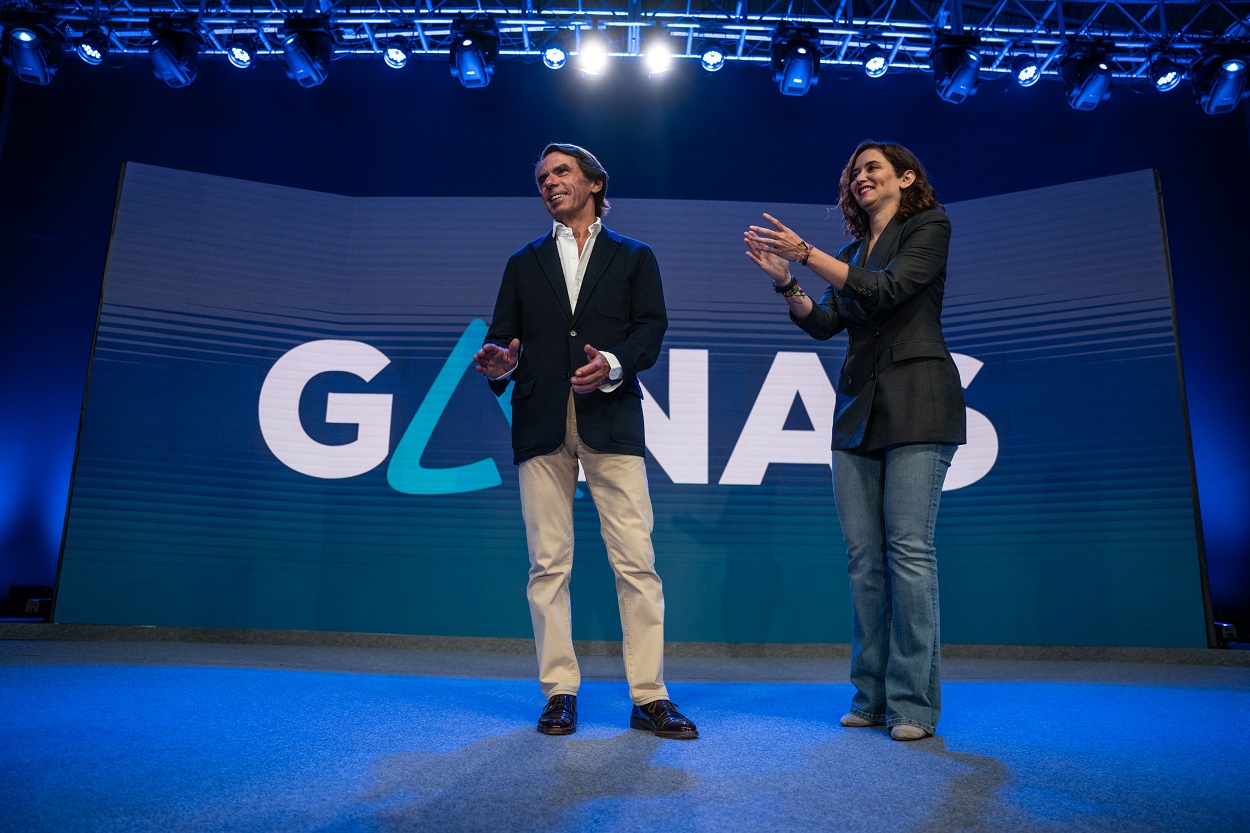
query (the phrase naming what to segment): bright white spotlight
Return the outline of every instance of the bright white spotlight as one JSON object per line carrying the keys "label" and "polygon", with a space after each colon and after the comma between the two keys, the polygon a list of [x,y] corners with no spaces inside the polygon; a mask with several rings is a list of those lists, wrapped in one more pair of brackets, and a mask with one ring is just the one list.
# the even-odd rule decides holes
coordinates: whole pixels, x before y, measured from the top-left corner
{"label": "bright white spotlight", "polygon": [[672,68],[674,61],[671,48],[666,40],[656,40],[647,44],[644,53],[644,63],[648,76],[654,78],[666,75]]}
{"label": "bright white spotlight", "polygon": [[1152,62],[1150,69],[1151,75],[1156,91],[1165,92],[1175,89],[1185,77],[1184,69],[1175,61],[1167,55],[1161,55]]}
{"label": "bright white spotlight", "polygon": [[578,58],[578,68],[584,73],[590,75],[599,75],[606,71],[609,57],[607,40],[600,34],[596,32],[582,36]]}

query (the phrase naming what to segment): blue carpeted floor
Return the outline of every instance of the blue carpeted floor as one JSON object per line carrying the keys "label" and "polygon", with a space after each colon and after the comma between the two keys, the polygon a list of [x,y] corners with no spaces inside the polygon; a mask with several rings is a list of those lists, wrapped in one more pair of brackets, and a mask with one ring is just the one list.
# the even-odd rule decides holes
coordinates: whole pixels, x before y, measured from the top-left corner
{"label": "blue carpeted floor", "polygon": [[1072,663],[951,662],[944,691],[944,715],[936,738],[909,744],[892,742],[883,729],[844,729],[836,723],[850,697],[844,661],[812,662],[810,675],[779,664],[776,682],[733,682],[726,675],[768,679],[770,660],[735,660],[733,670],[693,660],[669,660],[672,695],[698,724],[703,738],[695,742],[662,741],[628,728],[629,701],[609,658],[593,658],[579,698],[581,728],[569,738],[547,738],[532,729],[541,701],[534,682],[516,671],[533,657],[492,657],[464,657],[474,676],[456,676],[456,656],[439,657],[444,674],[429,674],[430,661],[406,652],[361,652],[243,646],[225,652],[203,646],[148,646],[125,656],[101,646],[0,641],[0,831],[104,831],[916,831],[1250,831],[1250,669]]}

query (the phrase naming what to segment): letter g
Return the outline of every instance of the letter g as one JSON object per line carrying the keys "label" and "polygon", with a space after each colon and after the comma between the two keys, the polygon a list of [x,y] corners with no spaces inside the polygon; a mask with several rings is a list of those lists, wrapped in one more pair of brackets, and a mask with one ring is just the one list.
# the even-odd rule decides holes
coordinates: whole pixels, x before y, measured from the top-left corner
{"label": "letter g", "polygon": [[385,460],[389,449],[393,397],[389,394],[352,394],[328,393],[325,422],[358,425],[358,439],[342,445],[329,445],[318,442],[308,435],[300,422],[299,409],[301,395],[308,382],[321,373],[336,371],[352,373],[367,382],[389,364],[389,359],[377,349],[362,342],[342,340],[319,340],[297,346],[281,357],[269,371],[262,386],[259,399],[259,421],[263,439],[277,459],[293,470],[312,477],[327,479],[347,478],[368,472]]}

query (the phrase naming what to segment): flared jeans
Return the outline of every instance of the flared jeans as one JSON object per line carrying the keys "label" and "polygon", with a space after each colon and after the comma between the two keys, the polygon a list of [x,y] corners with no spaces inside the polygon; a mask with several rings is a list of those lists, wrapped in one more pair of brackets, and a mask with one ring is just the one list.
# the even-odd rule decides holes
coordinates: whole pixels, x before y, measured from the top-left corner
{"label": "flared jeans", "polygon": [[940,628],[935,536],[936,520],[943,483],[956,449],[954,444],[915,443],[893,446],[878,452],[833,451],[833,482],[836,506],[847,549],[852,608],[852,632],[850,678],[856,690],[850,711],[860,717],[889,726],[908,723],[934,733],[941,710]]}

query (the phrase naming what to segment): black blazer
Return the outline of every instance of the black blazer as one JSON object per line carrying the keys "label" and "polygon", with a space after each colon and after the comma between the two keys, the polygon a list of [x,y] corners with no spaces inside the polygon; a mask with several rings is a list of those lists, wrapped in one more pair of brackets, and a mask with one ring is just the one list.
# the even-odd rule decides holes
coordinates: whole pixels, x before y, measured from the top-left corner
{"label": "black blazer", "polygon": [[945,213],[930,209],[904,221],[896,217],[887,225],[864,264],[859,256],[862,240],[843,247],[835,256],[850,265],[849,278],[840,293],[830,287],[807,317],[796,324],[815,338],[828,339],[845,329],[850,336],[846,356],[837,385],[832,448],[871,451],[897,444],[917,442],[966,443],[966,411],[958,370],[943,339],[941,316],[951,224]]}
{"label": "black blazer", "polygon": [[596,451],[644,456],[645,452],[641,392],[636,374],[651,367],[658,358],[667,321],[660,274],[654,252],[646,245],[603,228],[596,239],[579,293],[576,310],[571,309],[555,239],[550,233],[523,247],[508,259],[486,340],[505,346],[518,337],[523,345],[519,363],[510,379],[490,382],[496,395],[502,395],[510,381],[515,383],[512,395],[512,433],[515,464],[556,450],[564,440],[566,410],[572,373],[587,362],[583,347],[587,344],[618,357],[623,373],[620,385],[608,394],[600,391],[574,396],[579,436]]}

